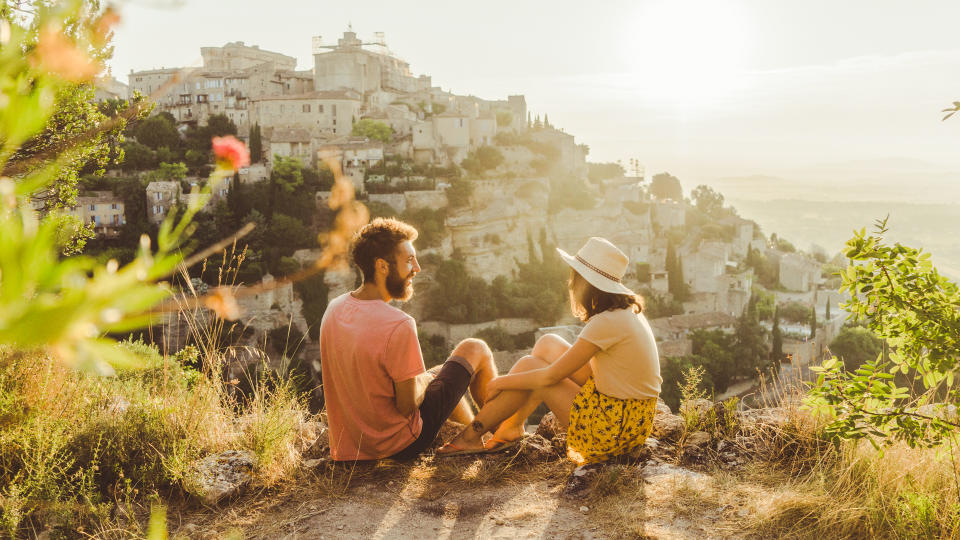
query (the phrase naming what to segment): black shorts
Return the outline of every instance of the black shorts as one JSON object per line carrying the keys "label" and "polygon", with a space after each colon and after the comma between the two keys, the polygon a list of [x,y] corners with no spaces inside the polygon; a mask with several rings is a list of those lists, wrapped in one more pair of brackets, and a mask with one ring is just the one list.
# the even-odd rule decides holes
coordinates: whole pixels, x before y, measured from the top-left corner
{"label": "black shorts", "polygon": [[473,376],[472,367],[466,359],[460,356],[453,356],[444,362],[434,378],[425,389],[424,398],[419,408],[422,424],[420,435],[407,447],[390,457],[395,460],[407,460],[412,459],[431,446],[440,429],[449,417],[467,391]]}

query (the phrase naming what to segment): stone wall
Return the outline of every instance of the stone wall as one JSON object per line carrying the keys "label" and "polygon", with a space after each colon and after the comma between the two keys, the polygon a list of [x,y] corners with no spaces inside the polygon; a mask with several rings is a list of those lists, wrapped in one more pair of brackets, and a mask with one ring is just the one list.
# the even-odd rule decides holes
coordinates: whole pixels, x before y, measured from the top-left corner
{"label": "stone wall", "polygon": [[373,202],[377,202],[389,205],[396,211],[401,213],[406,211],[407,207],[407,200],[403,193],[387,193],[383,194],[369,194],[369,200]]}
{"label": "stone wall", "polygon": [[403,194],[405,201],[406,207],[410,209],[423,208],[428,208],[437,209],[442,208],[448,205],[447,197],[445,191],[441,190],[431,190],[427,191],[408,191]]}
{"label": "stone wall", "polygon": [[439,335],[444,337],[452,346],[464,339],[475,337],[478,332],[489,328],[500,327],[510,334],[516,334],[538,330],[539,326],[533,319],[505,318],[479,323],[453,324],[436,321],[425,321],[420,323],[421,332],[426,335]]}

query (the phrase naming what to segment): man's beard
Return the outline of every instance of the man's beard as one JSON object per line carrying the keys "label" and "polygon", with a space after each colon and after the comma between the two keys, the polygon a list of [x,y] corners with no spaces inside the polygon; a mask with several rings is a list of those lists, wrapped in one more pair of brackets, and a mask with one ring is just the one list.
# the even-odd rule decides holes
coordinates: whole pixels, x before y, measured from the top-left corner
{"label": "man's beard", "polygon": [[406,278],[402,278],[399,274],[396,266],[391,265],[391,270],[387,277],[385,285],[388,293],[393,300],[405,301],[409,300],[413,295],[414,291],[412,283],[412,272]]}

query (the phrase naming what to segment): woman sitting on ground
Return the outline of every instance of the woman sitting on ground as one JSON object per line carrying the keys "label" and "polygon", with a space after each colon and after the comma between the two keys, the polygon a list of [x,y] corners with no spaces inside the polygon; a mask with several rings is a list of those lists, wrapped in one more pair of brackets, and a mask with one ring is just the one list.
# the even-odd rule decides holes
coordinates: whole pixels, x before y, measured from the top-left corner
{"label": "woman sitting on ground", "polygon": [[[519,359],[507,375],[494,378],[488,384],[489,398],[472,423],[456,438],[438,451],[438,455],[454,455],[495,452],[514,444],[524,435],[524,421],[544,401],[567,431],[568,457],[579,463],[597,462],[628,453],[644,443],[651,430],[662,379],[654,336],[643,313],[643,299],[621,283],[629,262],[626,255],[604,238],[590,238],[574,258],[558,248],[562,258],[572,268],[569,286],[571,310],[586,323],[573,346],[557,335],[547,334],[538,340],[530,355]],[[493,436],[484,443],[483,436],[493,430]]]}

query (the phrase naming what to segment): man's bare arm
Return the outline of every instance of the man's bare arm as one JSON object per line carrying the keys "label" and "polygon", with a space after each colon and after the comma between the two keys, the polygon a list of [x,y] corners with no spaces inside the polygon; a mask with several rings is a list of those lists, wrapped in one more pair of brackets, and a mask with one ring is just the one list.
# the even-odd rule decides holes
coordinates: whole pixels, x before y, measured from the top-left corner
{"label": "man's bare arm", "polygon": [[433,375],[429,373],[423,373],[414,377],[394,384],[395,388],[396,403],[398,411],[405,416],[409,416],[419,407],[423,400],[426,387],[433,378]]}

